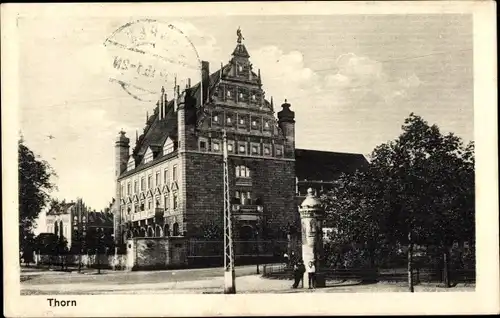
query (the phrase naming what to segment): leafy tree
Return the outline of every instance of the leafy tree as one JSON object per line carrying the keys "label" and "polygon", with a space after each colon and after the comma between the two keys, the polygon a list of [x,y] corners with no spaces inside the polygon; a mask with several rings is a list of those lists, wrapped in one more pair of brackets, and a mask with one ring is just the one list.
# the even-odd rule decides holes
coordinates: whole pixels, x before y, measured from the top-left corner
{"label": "leafy tree", "polygon": [[413,250],[415,245],[438,246],[443,252],[445,284],[449,286],[447,261],[454,241],[474,243],[474,143],[464,146],[460,138],[452,134],[443,135],[435,124],[431,126],[420,117],[411,113],[402,126],[403,133],[394,141],[390,141],[375,148],[371,155],[370,167],[366,170],[340,178],[338,187],[324,199],[326,208],[331,221],[339,227],[333,236],[334,241],[354,242],[365,245],[372,260],[377,250],[383,247],[384,242],[393,246],[400,245],[407,246],[409,288],[413,292]]}
{"label": "leafy tree", "polygon": [[36,226],[35,221],[42,210],[47,204],[49,200],[49,192],[55,188],[54,184],[51,181],[51,177],[55,175],[54,171],[46,161],[38,159],[36,155],[25,145],[21,138],[18,143],[18,159],[19,165],[18,169],[19,179],[19,238],[20,250],[22,254],[27,255],[32,254],[33,247],[35,243],[34,238],[33,230]]}

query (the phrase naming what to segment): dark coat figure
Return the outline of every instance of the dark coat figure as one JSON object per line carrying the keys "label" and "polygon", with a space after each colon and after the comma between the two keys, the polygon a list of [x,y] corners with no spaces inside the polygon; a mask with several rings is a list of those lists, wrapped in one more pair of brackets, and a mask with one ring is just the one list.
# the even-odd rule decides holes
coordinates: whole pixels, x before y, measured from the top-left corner
{"label": "dark coat figure", "polygon": [[296,289],[302,280],[302,288],[303,286],[303,276],[306,270],[304,265],[302,261],[300,261],[294,265],[294,283],[292,287]]}

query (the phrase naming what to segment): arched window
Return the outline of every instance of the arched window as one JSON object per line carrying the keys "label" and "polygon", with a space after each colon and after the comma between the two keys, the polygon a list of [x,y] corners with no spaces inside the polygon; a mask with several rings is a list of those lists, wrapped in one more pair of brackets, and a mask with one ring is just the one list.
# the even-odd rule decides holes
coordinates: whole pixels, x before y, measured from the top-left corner
{"label": "arched window", "polygon": [[155,230],[155,237],[161,237],[162,235],[162,230],[160,226],[161,225],[156,225]]}
{"label": "arched window", "polygon": [[147,232],[147,237],[154,237],[154,232],[152,227],[148,227]]}
{"label": "arched window", "polygon": [[179,236],[179,227],[178,223],[174,223],[173,226],[173,236]]}
{"label": "arched window", "polygon": [[171,236],[170,235],[170,233],[169,224],[165,224],[164,227],[163,233],[165,237]]}
{"label": "arched window", "polygon": [[248,167],[241,165],[236,167],[236,177],[245,177],[249,178],[250,176],[250,169]]}

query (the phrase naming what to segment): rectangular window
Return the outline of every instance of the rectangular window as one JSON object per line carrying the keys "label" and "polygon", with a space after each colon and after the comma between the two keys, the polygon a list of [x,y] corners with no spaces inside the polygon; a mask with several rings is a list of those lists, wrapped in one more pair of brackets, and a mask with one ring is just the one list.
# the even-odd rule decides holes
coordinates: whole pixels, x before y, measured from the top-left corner
{"label": "rectangular window", "polygon": [[245,154],[243,153],[247,152],[244,150],[246,150],[246,146],[244,144],[240,144],[238,149],[239,153]]}
{"label": "rectangular window", "polygon": [[158,172],[160,171],[156,172],[156,175],[155,184],[157,187],[160,186],[161,182],[160,176],[160,172]]}
{"label": "rectangular window", "polygon": [[141,183],[140,187],[141,191],[144,191],[145,189],[145,182],[144,177],[141,177]]}
{"label": "rectangular window", "polygon": [[127,185],[127,195],[130,195],[131,190],[131,186],[129,182]]}
{"label": "rectangular window", "polygon": [[169,208],[169,198],[168,196],[164,196],[164,206],[165,210],[168,210]]}
{"label": "rectangular window", "polygon": [[258,154],[258,147],[256,146],[252,146],[252,154]]}
{"label": "rectangular window", "polygon": [[177,208],[177,202],[178,204],[177,199],[177,195],[175,192],[173,195],[173,209],[176,210]]}
{"label": "rectangular window", "polygon": [[213,143],[213,151],[217,151],[216,152],[220,151],[220,147],[219,143]]}
{"label": "rectangular window", "polygon": [[277,147],[276,150],[276,156],[282,156],[282,148],[281,147]]}
{"label": "rectangular window", "polygon": [[206,151],[206,142],[204,141],[200,141],[200,151]]}
{"label": "rectangular window", "polygon": [[134,182],[134,193],[137,193],[138,191],[138,182],[136,179]]}
{"label": "rectangular window", "polygon": [[270,155],[270,148],[266,146],[265,148],[264,146],[264,154],[266,155]]}
{"label": "rectangular window", "polygon": [[148,177],[147,183],[148,189],[151,189],[152,187],[152,177],[150,174]]}
{"label": "rectangular window", "polygon": [[227,144],[227,148],[228,152],[233,152],[233,145],[231,144]]}
{"label": "rectangular window", "polygon": [[149,211],[152,207],[152,200],[148,200],[148,209]]}
{"label": "rectangular window", "polygon": [[177,181],[177,165],[175,165],[173,166],[172,175],[173,181]]}
{"label": "rectangular window", "polygon": [[123,184],[121,187],[121,192],[122,196],[125,196],[125,187]]}

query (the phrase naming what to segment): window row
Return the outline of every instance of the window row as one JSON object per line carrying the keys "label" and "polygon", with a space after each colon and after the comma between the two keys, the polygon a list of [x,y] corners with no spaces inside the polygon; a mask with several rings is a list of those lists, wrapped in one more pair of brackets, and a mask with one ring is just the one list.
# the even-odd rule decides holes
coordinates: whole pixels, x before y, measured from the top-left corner
{"label": "window row", "polygon": [[[153,182],[153,175],[149,174],[146,179],[146,177],[141,177],[140,180],[133,180],[133,193],[132,190],[132,183],[127,181],[127,184],[122,184],[121,188],[121,192],[122,196],[128,196],[151,189],[155,186],[158,187],[162,185],[170,183],[169,176],[169,168],[165,168],[163,171],[163,181],[162,176],[160,171],[156,171],[155,174],[154,185]],[[177,165],[173,165],[171,173],[172,181],[178,181],[178,176]]]}
{"label": "window row", "polygon": [[212,125],[221,125],[225,123],[225,125],[230,126],[236,125],[241,128],[246,128],[250,127],[256,130],[260,130],[262,125],[264,130],[270,130],[270,122],[264,119],[263,124],[261,118],[248,118],[250,117],[245,115],[243,116],[229,115],[225,114],[225,120],[223,120],[223,115],[218,114],[214,114],[212,117]]}
{"label": "window row", "polygon": [[143,200],[132,205],[122,206],[122,214],[128,213],[126,214],[141,212],[146,210],[150,210],[154,208],[164,208],[167,212],[172,206],[172,210],[177,210],[178,206],[178,193],[174,193],[171,195],[164,195],[163,198],[158,197],[157,196],[153,202],[153,199]]}
{"label": "window row", "polygon": [[[228,140],[227,147],[228,153],[241,154],[253,155],[258,156],[272,156],[272,144],[267,144],[261,145],[260,143],[256,143],[243,141],[238,141]],[[212,140],[211,144],[211,148],[209,150],[209,143],[207,138],[199,137],[199,151],[223,152],[221,140]],[[275,156],[280,157],[283,155],[283,145],[275,145]]]}

